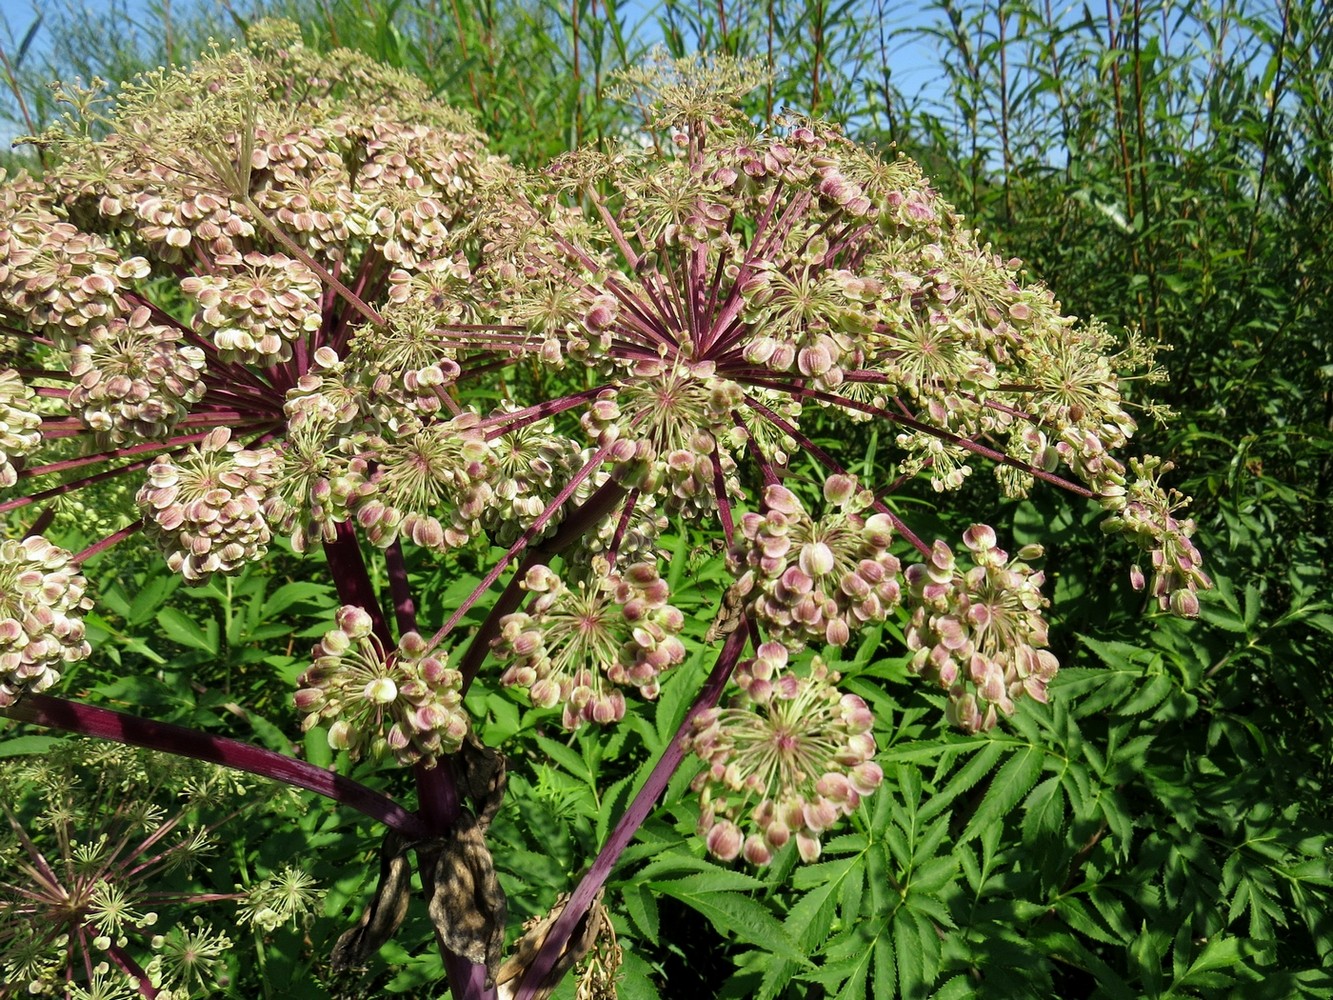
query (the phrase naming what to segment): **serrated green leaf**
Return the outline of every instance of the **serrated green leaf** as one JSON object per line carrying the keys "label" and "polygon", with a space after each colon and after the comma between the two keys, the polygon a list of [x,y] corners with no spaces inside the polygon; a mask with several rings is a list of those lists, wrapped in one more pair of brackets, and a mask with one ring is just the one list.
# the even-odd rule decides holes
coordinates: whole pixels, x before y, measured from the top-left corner
{"label": "serrated green leaf", "polygon": [[1025,844],[1032,844],[1043,837],[1056,835],[1063,829],[1065,814],[1064,793],[1061,776],[1055,776],[1038,783],[1028,796],[1023,805],[1022,839]]}
{"label": "serrated green leaf", "polygon": [[905,1000],[916,1000],[924,995],[926,982],[925,958],[921,946],[921,941],[916,922],[918,918],[909,908],[901,907],[893,917],[893,944],[898,973],[898,986],[900,994]]}
{"label": "serrated green leaf", "polygon": [[872,978],[873,1000],[892,1000],[897,994],[897,971],[892,944],[888,937],[882,934],[876,936],[873,947]]}
{"label": "serrated green leaf", "polygon": [[786,988],[799,968],[796,963],[773,956],[769,952],[763,964],[763,974],[755,1000],[775,1000]]}
{"label": "serrated green leaf", "polygon": [[634,924],[649,942],[656,942],[659,938],[660,924],[656,896],[643,885],[624,886],[622,893],[625,909]]}
{"label": "serrated green leaf", "polygon": [[711,870],[690,875],[683,878],[666,880],[656,880],[646,883],[652,888],[678,896],[682,894],[704,894],[716,892],[728,892],[745,891],[763,888],[764,883],[754,876],[742,871],[717,867]]}
{"label": "serrated green leaf", "polygon": [[1070,928],[1087,937],[1105,944],[1120,945],[1125,943],[1103,926],[1101,922],[1095,918],[1093,912],[1079,896],[1068,895],[1055,902],[1054,911]]}
{"label": "serrated green leaf", "polygon": [[624,954],[623,960],[616,982],[617,1000],[662,1000],[653,980],[653,969],[641,958],[627,949]]}
{"label": "serrated green leaf", "polygon": [[973,814],[964,830],[961,839],[965,841],[970,839],[982,829],[1001,822],[1013,809],[1032,787],[1042,770],[1045,754],[1039,749],[1028,747],[1012,755],[994,776],[981,803]]}
{"label": "serrated green leaf", "polygon": [[953,880],[958,870],[959,860],[952,855],[943,857],[933,858],[913,869],[910,875],[909,889],[910,893],[936,893]]}
{"label": "serrated green leaf", "polygon": [[918,812],[918,818],[925,823],[952,804],[954,800],[974,786],[988,773],[993,769],[1006,750],[1004,745],[997,741],[988,741],[978,745],[978,750],[967,763],[954,775],[940,792],[930,798]]}
{"label": "serrated green leaf", "polygon": [[1174,683],[1170,677],[1158,674],[1127,700],[1115,707],[1115,713],[1122,715],[1140,715],[1158,707],[1174,691]]}
{"label": "serrated green leaf", "polygon": [[790,909],[783,922],[789,934],[806,955],[820,947],[828,937],[837,909],[836,891],[840,888],[841,879],[826,882],[803,895]]}
{"label": "serrated green leaf", "polygon": [[800,953],[782,926],[765,907],[750,898],[729,892],[709,892],[701,893],[677,890],[676,883],[664,882],[653,886],[661,892],[678,899],[710,920],[720,932],[732,934],[739,940],[794,957],[799,957]]}
{"label": "serrated green leaf", "polygon": [[809,889],[833,881],[840,881],[853,866],[862,863],[856,858],[840,858],[834,860],[799,866],[795,871],[790,881],[791,886],[798,890]]}
{"label": "serrated green leaf", "polygon": [[662,878],[669,875],[673,876],[703,872],[728,872],[732,869],[726,869],[705,858],[699,857],[681,850],[664,853],[657,847],[657,857],[639,870],[635,877],[637,881],[645,882]]}
{"label": "serrated green leaf", "polygon": [[957,975],[950,979],[938,990],[932,996],[931,1000],[965,1000],[976,995],[976,991],[972,981],[965,975]]}
{"label": "serrated green leaf", "polygon": [[594,778],[583,758],[566,746],[539,734],[534,734],[535,741],[550,761],[556,764],[567,773],[579,779],[589,786],[596,784]]}

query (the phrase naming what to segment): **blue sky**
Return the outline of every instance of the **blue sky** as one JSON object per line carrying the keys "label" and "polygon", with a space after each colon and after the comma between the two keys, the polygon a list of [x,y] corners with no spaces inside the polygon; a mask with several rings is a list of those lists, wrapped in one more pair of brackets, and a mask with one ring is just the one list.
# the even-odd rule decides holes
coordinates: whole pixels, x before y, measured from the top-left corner
{"label": "blue sky", "polygon": [[[932,17],[923,3],[900,0],[865,0],[863,7],[870,12],[883,9],[887,23],[897,31],[890,44],[893,83],[910,99],[923,90],[936,101],[943,96],[935,82],[938,77],[938,62],[931,43],[906,29],[919,27]],[[164,7],[178,14],[207,5],[215,5],[213,0],[46,0],[0,0],[0,44],[12,58],[21,39],[43,8],[85,10],[94,15],[103,15],[113,8],[123,10],[130,20],[146,25],[156,24]],[[659,5],[651,0],[621,0],[618,7],[624,23],[641,25],[640,40],[651,41],[658,33],[657,12]],[[44,24],[36,33],[28,58],[30,63],[48,51],[51,41],[51,27]],[[13,138],[0,123],[0,141],[7,145]],[[0,101],[12,105],[6,88],[0,85]],[[247,6],[246,0],[234,0],[235,6],[243,11]],[[728,6],[737,6],[734,0]]]}

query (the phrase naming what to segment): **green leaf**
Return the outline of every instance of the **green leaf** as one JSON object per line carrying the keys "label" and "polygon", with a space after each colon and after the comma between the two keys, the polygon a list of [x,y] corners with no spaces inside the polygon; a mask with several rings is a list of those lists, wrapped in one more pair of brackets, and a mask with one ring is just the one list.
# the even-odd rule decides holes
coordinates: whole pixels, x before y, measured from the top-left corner
{"label": "green leaf", "polygon": [[27,735],[18,737],[0,742],[0,758],[40,754],[47,752],[64,740],[59,737],[36,735]]}
{"label": "green leaf", "polygon": [[547,737],[536,733],[535,738],[538,745],[548,758],[569,774],[578,778],[590,786],[595,785],[595,779],[584,760],[571,749]]}
{"label": "green leaf", "polygon": [[[266,620],[274,618],[299,601],[308,601],[322,607],[333,607],[332,588],[325,584],[308,581],[296,581],[282,585],[264,601],[261,612],[261,617]],[[334,627],[331,620],[327,628]]]}
{"label": "green leaf", "polygon": [[1013,755],[995,775],[980,805],[967,824],[961,839],[965,841],[977,835],[981,829],[1001,822],[1007,816],[1034,784],[1043,767],[1045,753],[1030,746]]}
{"label": "green leaf", "polygon": [[634,923],[649,942],[656,942],[659,938],[659,917],[656,896],[643,885],[628,885],[621,890],[626,911]]}
{"label": "green leaf", "polygon": [[739,891],[745,891],[764,888],[764,883],[759,879],[743,871],[718,867],[679,879],[654,881],[647,883],[651,888],[668,891],[673,895]]}
{"label": "green leaf", "polygon": [[174,574],[163,573],[149,577],[135,595],[125,615],[127,625],[138,626],[147,622],[152,614],[172,592],[176,590],[181,578]]}
{"label": "green leaf", "polygon": [[176,608],[164,608],[156,615],[156,620],[166,636],[172,641],[187,648],[199,650],[215,656],[218,652],[218,626],[216,621],[210,619],[203,628]]}
{"label": "green leaf", "polygon": [[680,887],[678,883],[663,882],[653,884],[657,890],[678,899],[710,920],[720,932],[732,934],[741,941],[794,957],[801,954],[789,937],[783,927],[763,905],[747,897],[730,892],[699,892]]}
{"label": "green leaf", "polygon": [[1037,785],[1028,796],[1024,804],[1025,811],[1022,826],[1022,839],[1025,844],[1031,844],[1043,837],[1056,835],[1063,829],[1065,814],[1064,793],[1060,777],[1051,777]]}
{"label": "green leaf", "polygon": [[918,817],[920,821],[926,822],[946,808],[957,798],[971,788],[993,769],[1006,750],[1004,745],[998,741],[988,741],[979,745],[979,752],[973,755],[970,761],[952,777],[942,791],[935,795],[919,810]]}
{"label": "green leaf", "polygon": [[927,978],[926,957],[921,946],[922,940],[918,930],[916,915],[908,907],[901,907],[893,918],[893,943],[897,966],[899,991],[904,1000],[912,1000],[924,996]]}

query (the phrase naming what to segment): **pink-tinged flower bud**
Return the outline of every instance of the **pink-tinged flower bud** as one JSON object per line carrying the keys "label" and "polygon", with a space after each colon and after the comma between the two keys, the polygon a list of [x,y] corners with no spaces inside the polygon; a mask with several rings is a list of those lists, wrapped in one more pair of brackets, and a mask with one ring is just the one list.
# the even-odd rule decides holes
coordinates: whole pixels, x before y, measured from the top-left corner
{"label": "pink-tinged flower bud", "polygon": [[740,829],[733,823],[729,821],[722,821],[715,824],[708,833],[706,843],[709,852],[722,861],[732,861],[740,854],[743,842],[743,838]]}
{"label": "pink-tinged flower bud", "polygon": [[883,780],[883,772],[879,765],[872,761],[867,761],[852,768],[850,777],[851,783],[858,794],[864,797],[874,793],[879,787]]}
{"label": "pink-tinged flower bud", "polygon": [[1146,584],[1146,579],[1142,569],[1136,564],[1131,566],[1130,571],[1130,579],[1133,589],[1137,591],[1142,591]]}
{"label": "pink-tinged flower bud", "polygon": [[772,860],[772,852],[762,838],[756,835],[752,835],[746,838],[743,853],[746,861],[758,867],[766,865]]}
{"label": "pink-tinged flower bud", "polygon": [[1179,616],[1191,618],[1198,617],[1200,610],[1200,605],[1196,593],[1191,590],[1177,590],[1170,595],[1171,610]]}
{"label": "pink-tinged flower bud", "polygon": [[850,641],[850,630],[845,620],[837,618],[829,620],[825,633],[825,640],[830,646],[841,647]]}
{"label": "pink-tinged flower bud", "polygon": [[532,683],[529,688],[529,695],[534,705],[543,708],[553,708],[561,701],[561,691],[559,683],[551,678],[543,678]]}
{"label": "pink-tinged flower bud", "polygon": [[834,803],[843,803],[847,801],[853,792],[852,787],[847,777],[837,772],[830,772],[821,776],[815,783],[815,789],[818,794]]}
{"label": "pink-tinged flower bud", "polygon": [[833,366],[833,360],[826,349],[822,346],[802,348],[797,354],[797,366],[801,374],[811,377],[818,377],[826,373]]}
{"label": "pink-tinged flower bud", "polygon": [[962,534],[965,545],[973,552],[981,552],[996,547],[996,535],[992,527],[982,524],[974,524]]}
{"label": "pink-tinged flower bud", "polygon": [[373,619],[365,610],[359,607],[347,605],[340,608],[336,618],[341,629],[351,639],[359,639],[371,634],[373,627]]}
{"label": "pink-tinged flower bud", "polygon": [[339,719],[330,726],[327,737],[327,742],[332,749],[339,750],[347,750],[353,741],[352,729],[348,722]]}
{"label": "pink-tinged flower bud", "polygon": [[801,547],[798,559],[799,566],[809,577],[820,577],[832,572],[836,562],[834,554],[827,544],[821,541],[807,543]]}
{"label": "pink-tinged flower bud", "polygon": [[790,827],[779,819],[774,819],[764,828],[764,837],[768,844],[775,850],[780,849],[790,840],[791,834]]}
{"label": "pink-tinged flower bud", "polygon": [[319,708],[325,700],[323,691],[315,688],[299,689],[294,696],[296,707],[303,712],[308,712]]}
{"label": "pink-tinged flower bud", "polygon": [[363,696],[366,700],[376,704],[388,704],[394,701],[398,696],[398,688],[394,681],[387,677],[380,677],[372,680],[364,687]]}
{"label": "pink-tinged flower bud", "polygon": [[822,850],[822,846],[818,837],[804,833],[798,833],[796,838],[798,852],[802,860],[807,863],[812,863],[818,859]]}

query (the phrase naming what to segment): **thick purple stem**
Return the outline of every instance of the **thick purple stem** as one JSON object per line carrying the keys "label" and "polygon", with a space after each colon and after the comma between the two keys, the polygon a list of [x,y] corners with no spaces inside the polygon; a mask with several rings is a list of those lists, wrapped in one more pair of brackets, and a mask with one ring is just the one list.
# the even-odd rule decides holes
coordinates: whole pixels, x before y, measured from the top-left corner
{"label": "thick purple stem", "polygon": [[168,753],[204,760],[311,791],[354,809],[409,837],[418,838],[430,833],[422,820],[385,796],[350,779],[296,759],[240,741],[98,707],[85,705],[46,695],[29,694],[0,712],[7,718]]}
{"label": "thick purple stem", "polygon": [[683,742],[697,716],[717,702],[745,646],[750,633],[744,622],[727,637],[710,675],[641,789],[627,808],[588,871],[574,891],[563,912],[550,929],[543,944],[527,970],[515,994],[515,1000],[531,1000],[550,973],[573,933],[611,873],[617,861],[651,811],[684,757]]}
{"label": "thick purple stem", "polygon": [[400,634],[416,630],[416,608],[410,592],[407,572],[400,540],[395,540],[385,551],[385,559],[396,622]]}
{"label": "thick purple stem", "polygon": [[350,521],[337,523],[335,540],[325,543],[324,548],[328,566],[342,604],[360,607],[371,616],[374,632],[385,650],[393,649],[395,645],[369,575],[354,528]]}

